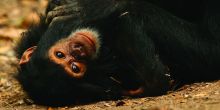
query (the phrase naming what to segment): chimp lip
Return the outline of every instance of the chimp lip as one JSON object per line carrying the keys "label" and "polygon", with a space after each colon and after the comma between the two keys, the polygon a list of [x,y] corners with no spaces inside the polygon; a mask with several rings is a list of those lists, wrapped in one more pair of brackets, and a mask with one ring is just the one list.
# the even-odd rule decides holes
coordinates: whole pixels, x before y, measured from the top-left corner
{"label": "chimp lip", "polygon": [[87,39],[87,40],[90,44],[93,50],[96,52],[96,49],[94,40],[89,36],[83,33],[77,33],[77,34],[82,36]]}

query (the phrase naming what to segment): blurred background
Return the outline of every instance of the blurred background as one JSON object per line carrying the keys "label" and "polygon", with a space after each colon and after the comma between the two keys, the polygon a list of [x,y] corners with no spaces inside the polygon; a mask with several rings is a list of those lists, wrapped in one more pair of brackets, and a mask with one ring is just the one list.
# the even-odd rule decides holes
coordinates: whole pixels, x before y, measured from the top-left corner
{"label": "blurred background", "polygon": [[44,13],[45,8],[47,4],[47,0],[1,0],[0,3],[0,71],[7,70],[9,69],[1,66],[5,63],[9,63],[11,62],[7,60],[15,60],[13,56],[14,54],[12,50],[12,46],[14,46],[15,42],[19,39],[20,33],[21,33],[27,29],[30,26],[34,24],[39,22],[39,15]]}
{"label": "blurred background", "polygon": [[0,110],[2,110],[2,106],[4,108],[8,106],[11,108],[16,105],[19,105],[24,103],[24,101],[28,101],[28,99],[24,99],[25,95],[17,81],[14,77],[16,73],[17,60],[14,53],[13,48],[20,37],[20,34],[26,30],[30,26],[39,22],[39,15],[44,13],[44,11],[47,5],[47,0],[0,0]]}

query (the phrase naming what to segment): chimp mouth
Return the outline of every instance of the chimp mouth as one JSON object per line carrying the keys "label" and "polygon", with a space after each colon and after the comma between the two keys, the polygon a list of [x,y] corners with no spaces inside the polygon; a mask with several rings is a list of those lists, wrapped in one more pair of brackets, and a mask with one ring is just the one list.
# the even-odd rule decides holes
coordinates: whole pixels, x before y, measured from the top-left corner
{"label": "chimp mouth", "polygon": [[96,48],[94,40],[93,41],[92,36],[89,36],[83,33],[76,33],[84,37],[88,42],[91,46],[94,52],[96,52]]}

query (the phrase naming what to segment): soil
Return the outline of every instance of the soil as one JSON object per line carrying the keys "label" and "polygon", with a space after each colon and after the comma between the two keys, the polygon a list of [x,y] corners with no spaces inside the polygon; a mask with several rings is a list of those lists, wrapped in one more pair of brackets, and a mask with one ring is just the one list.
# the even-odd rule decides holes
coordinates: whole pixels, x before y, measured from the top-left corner
{"label": "soil", "polygon": [[[73,105],[65,107],[52,107],[39,105],[35,104],[26,94],[22,89],[15,77],[17,73],[18,60],[15,57],[14,53],[13,48],[20,37],[20,33],[26,30],[27,28],[33,21],[37,23],[39,19],[37,12],[43,12],[48,1],[44,0],[1,0],[0,3],[1,7],[0,8],[0,110],[34,110],[38,109],[47,110],[86,110],[92,109],[97,110],[146,110],[220,110],[220,80],[209,82],[203,82],[186,85],[175,91],[170,92],[165,95],[161,96],[153,97],[147,97],[134,99],[126,98],[121,100],[113,101],[103,101],[80,105]],[[9,14],[7,10],[11,10]]]}

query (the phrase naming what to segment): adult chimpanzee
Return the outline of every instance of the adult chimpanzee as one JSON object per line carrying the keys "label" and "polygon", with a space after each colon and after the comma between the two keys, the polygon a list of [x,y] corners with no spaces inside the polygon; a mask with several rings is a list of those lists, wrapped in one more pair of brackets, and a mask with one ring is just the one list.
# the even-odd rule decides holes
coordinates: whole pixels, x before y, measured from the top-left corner
{"label": "adult chimpanzee", "polygon": [[[204,15],[204,11],[205,11],[207,7],[206,7],[207,5],[205,0],[172,0],[143,0],[141,1],[146,1],[151,3],[171,13],[175,16],[179,17],[180,18],[191,22],[200,23],[202,19],[201,19]],[[56,16],[62,15],[68,15],[69,12],[71,14],[73,10],[75,11],[78,9],[74,9],[77,7],[74,7],[74,0],[50,0],[50,2],[47,8],[47,11],[45,12],[48,12],[54,8],[61,5],[62,8],[66,8],[65,10],[59,10],[56,12],[57,11],[52,12],[52,10],[49,15],[50,16],[49,18]],[[135,1],[133,0],[126,0],[129,1]],[[66,5],[67,6],[62,6],[62,5]],[[69,6],[67,5],[65,4],[69,4]],[[70,8],[67,9],[67,7],[68,7]],[[58,12],[58,15],[57,14]]]}
{"label": "adult chimpanzee", "polygon": [[200,22],[202,16],[205,16],[203,15],[206,7],[205,6],[205,0],[192,0],[194,1],[190,0],[144,0],[147,1],[158,6],[159,7],[163,8],[164,10],[168,11],[174,15],[188,21],[198,23]]}
{"label": "adult chimpanzee", "polygon": [[[66,19],[59,19],[60,16],[54,19],[50,17],[45,21],[44,19],[40,25],[26,33],[18,48],[18,58],[21,58],[20,63],[21,66],[18,77],[24,88],[28,92],[32,98],[41,103],[53,104],[71,103],[75,100],[101,98],[114,98],[123,95],[135,95],[139,96],[154,95],[158,95],[166,92],[169,88],[169,84],[170,78],[166,75],[170,73],[173,79],[180,81],[186,81],[205,80],[219,78],[219,71],[218,67],[220,60],[218,57],[220,55],[218,33],[214,30],[218,29],[218,19],[213,19],[211,23],[213,22],[217,23],[216,28],[207,28],[212,30],[203,31],[195,25],[178,18],[155,6],[146,2],[103,0],[70,0],[71,5],[75,7],[71,9],[72,16],[68,13]],[[68,6],[54,8],[54,12],[68,10]],[[207,18],[214,18],[218,17],[217,12],[213,11],[209,16],[204,16]],[[47,28],[42,33],[41,29],[42,27]],[[48,24],[52,19],[52,22],[48,28]],[[30,40],[32,38],[37,38],[37,40]],[[29,39],[32,44],[29,44]]]}

